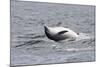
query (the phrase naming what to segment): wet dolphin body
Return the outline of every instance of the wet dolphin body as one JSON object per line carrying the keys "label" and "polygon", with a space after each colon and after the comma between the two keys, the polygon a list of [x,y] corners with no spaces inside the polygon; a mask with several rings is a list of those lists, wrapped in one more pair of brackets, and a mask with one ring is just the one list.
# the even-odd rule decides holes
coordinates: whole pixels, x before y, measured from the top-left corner
{"label": "wet dolphin body", "polygon": [[68,28],[60,27],[50,27],[44,26],[45,33],[48,38],[55,41],[59,41],[71,38],[75,38],[78,37],[78,34]]}

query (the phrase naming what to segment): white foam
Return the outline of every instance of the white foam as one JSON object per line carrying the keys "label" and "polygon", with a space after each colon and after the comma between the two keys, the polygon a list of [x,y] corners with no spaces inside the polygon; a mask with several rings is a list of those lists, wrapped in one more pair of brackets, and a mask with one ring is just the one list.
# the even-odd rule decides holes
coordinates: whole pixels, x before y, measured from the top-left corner
{"label": "white foam", "polygon": [[85,39],[90,39],[92,37],[88,34],[84,33],[79,33],[79,35],[76,39],[76,41],[82,40]]}
{"label": "white foam", "polygon": [[61,43],[70,42],[75,41],[73,42],[78,41],[86,39],[89,39],[93,37],[89,34],[83,33],[79,33],[78,37],[76,38],[71,38],[64,40],[58,42]]}

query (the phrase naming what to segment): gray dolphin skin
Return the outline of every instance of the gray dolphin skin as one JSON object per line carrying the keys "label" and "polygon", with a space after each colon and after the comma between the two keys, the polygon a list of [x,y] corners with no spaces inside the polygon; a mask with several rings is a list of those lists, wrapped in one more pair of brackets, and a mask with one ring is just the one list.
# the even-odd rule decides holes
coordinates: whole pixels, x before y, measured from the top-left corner
{"label": "gray dolphin skin", "polygon": [[57,42],[58,41],[64,40],[68,38],[70,38],[63,35],[63,34],[69,31],[67,30],[63,30],[59,32],[55,33],[57,34],[52,34],[48,27],[46,26],[44,26],[45,33],[48,38]]}

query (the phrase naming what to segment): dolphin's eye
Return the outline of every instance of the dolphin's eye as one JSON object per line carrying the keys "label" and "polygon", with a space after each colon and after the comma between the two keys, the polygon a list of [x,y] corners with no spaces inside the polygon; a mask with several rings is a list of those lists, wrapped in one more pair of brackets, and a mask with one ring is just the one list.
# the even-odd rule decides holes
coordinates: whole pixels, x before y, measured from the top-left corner
{"label": "dolphin's eye", "polygon": [[65,31],[58,32],[58,34],[65,34],[63,33],[69,32],[65,30]]}

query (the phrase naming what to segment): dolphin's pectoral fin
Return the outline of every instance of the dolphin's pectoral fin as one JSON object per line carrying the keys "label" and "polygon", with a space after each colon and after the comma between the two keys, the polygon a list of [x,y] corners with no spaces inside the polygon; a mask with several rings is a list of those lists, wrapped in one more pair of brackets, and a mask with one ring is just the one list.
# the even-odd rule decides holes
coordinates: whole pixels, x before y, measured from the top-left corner
{"label": "dolphin's pectoral fin", "polygon": [[58,34],[63,34],[69,31],[65,30],[63,31],[58,32]]}

